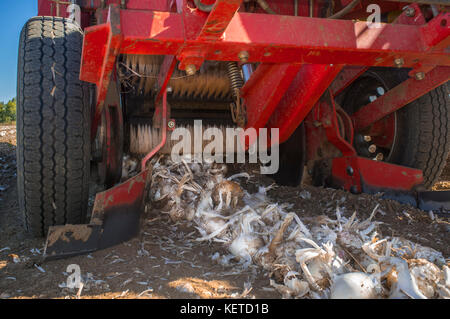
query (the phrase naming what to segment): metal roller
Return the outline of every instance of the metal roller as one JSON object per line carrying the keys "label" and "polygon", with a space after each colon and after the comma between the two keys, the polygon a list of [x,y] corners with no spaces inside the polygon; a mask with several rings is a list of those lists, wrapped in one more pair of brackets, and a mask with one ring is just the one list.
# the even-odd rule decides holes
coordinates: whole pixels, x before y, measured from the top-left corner
{"label": "metal roller", "polygon": [[[153,127],[149,124],[132,124],[130,127],[130,153],[136,155],[144,155],[149,153],[161,140],[161,129]],[[226,128],[231,126],[203,124],[202,131],[202,135],[208,128],[215,128],[221,131],[223,138],[223,150],[226,151]],[[159,152],[162,154],[170,154],[175,144],[179,143],[178,139],[173,141],[171,138],[172,136],[172,132],[168,131],[167,140],[165,145]],[[194,125],[187,125],[181,126],[177,124],[178,128],[182,127],[187,129],[189,131],[191,139],[190,143],[191,147],[189,153],[193,154],[197,153],[194,149]],[[201,137],[202,143],[202,151],[205,146],[212,142],[209,140],[204,140]]]}
{"label": "metal roller", "polygon": [[[227,66],[225,63],[213,61],[206,61],[195,75],[187,76],[185,72],[176,69],[173,74],[169,84],[172,89],[171,97],[178,99],[226,100],[231,98],[230,84],[227,72]],[[145,55],[124,55],[120,64],[121,68],[121,80],[124,87],[134,91],[137,95],[153,95],[155,91],[155,85],[163,59],[163,56]]]}

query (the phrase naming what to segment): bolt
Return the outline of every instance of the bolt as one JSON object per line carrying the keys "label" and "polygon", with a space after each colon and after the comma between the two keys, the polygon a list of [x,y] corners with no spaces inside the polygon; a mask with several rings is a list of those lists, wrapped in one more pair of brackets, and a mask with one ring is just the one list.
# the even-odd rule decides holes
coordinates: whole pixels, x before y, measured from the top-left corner
{"label": "bolt", "polygon": [[364,136],[364,141],[369,142],[372,140],[371,136]]}
{"label": "bolt", "polygon": [[419,80],[423,80],[425,76],[424,72],[419,72],[415,73],[415,79],[421,81]]}
{"label": "bolt", "polygon": [[166,90],[167,92],[168,93],[172,93],[173,92],[173,88],[169,86],[169,88],[168,86]]}
{"label": "bolt", "polygon": [[175,127],[175,121],[173,120],[169,120],[167,126],[168,124],[168,128],[170,129],[174,129]]}
{"label": "bolt", "polygon": [[403,58],[396,58],[394,61],[394,65],[399,68],[400,68],[404,65],[404,61]]}
{"label": "bolt", "polygon": [[349,165],[346,169],[346,171],[349,176],[353,176],[354,172],[353,168],[350,166]]}
{"label": "bolt", "polygon": [[350,192],[353,194],[357,194],[358,193],[358,189],[356,185],[352,185],[350,188]]}
{"label": "bolt", "polygon": [[382,161],[384,157],[382,153],[378,153],[375,158],[376,161]]}
{"label": "bolt", "polygon": [[246,51],[241,51],[240,53],[239,51],[238,57],[242,63],[244,63],[248,62],[249,57],[249,53]]}
{"label": "bolt", "polygon": [[376,145],[375,144],[371,144],[373,145],[370,145],[368,149],[370,153],[375,153],[377,149]]}
{"label": "bolt", "polygon": [[192,64],[190,64],[186,66],[185,71],[187,75],[191,76],[195,74],[197,70],[196,71],[196,66]]}
{"label": "bolt", "polygon": [[416,13],[415,9],[412,7],[408,6],[405,8],[405,12],[406,16],[410,17],[414,17]]}

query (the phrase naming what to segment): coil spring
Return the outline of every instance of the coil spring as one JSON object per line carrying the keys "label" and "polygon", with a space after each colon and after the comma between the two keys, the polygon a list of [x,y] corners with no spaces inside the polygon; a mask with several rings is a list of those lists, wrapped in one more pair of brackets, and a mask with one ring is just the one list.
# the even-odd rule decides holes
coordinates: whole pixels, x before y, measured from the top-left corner
{"label": "coil spring", "polygon": [[227,72],[230,82],[230,86],[232,93],[233,98],[237,99],[237,95],[236,90],[238,90],[243,87],[244,82],[243,81],[240,70],[238,66],[237,62],[228,62],[227,65]]}
{"label": "coil spring", "polygon": [[97,19],[95,13],[91,13],[90,18],[90,26],[94,26],[97,25]]}

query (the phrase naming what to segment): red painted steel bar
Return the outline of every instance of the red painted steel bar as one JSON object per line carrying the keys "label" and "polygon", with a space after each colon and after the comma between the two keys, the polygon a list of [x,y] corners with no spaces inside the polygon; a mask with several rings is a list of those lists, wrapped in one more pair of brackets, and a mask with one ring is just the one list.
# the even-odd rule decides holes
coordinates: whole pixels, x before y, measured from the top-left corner
{"label": "red painted steel bar", "polygon": [[316,65],[304,64],[293,81],[270,118],[268,122],[267,126],[271,128],[279,128],[279,142],[281,143],[287,140],[304,119],[343,67],[341,64],[336,66],[325,64]]}
{"label": "red painted steel bar", "polygon": [[343,68],[343,69],[336,78],[331,85],[330,88],[333,96],[336,96],[355,81],[361,75],[369,69],[369,67],[353,66],[349,66]]}
{"label": "red painted steel bar", "polygon": [[429,46],[430,49],[437,46],[444,48],[450,45],[450,36],[449,38],[450,30],[450,13],[440,13],[420,29],[421,35],[425,44]]}
{"label": "red painted steel bar", "polygon": [[[243,0],[216,0],[212,10],[208,15],[199,33],[195,34],[195,27],[194,30],[185,30],[187,35],[189,31],[194,34],[197,41],[205,41],[214,42],[219,40],[223,35],[231,20],[239,8]],[[198,71],[205,59],[204,54],[205,53],[202,47],[193,45],[195,46],[187,46],[178,54],[178,58],[180,61],[178,68],[181,70],[185,70],[188,65],[193,65]],[[197,18],[188,10],[184,10],[187,8],[184,1],[182,5],[183,15],[186,29],[190,28],[191,19]]]}
{"label": "red painted steel bar", "polygon": [[150,152],[142,159],[141,164],[141,170],[144,171],[146,170],[146,165],[149,160],[165,145],[167,137],[167,91],[164,91],[164,92],[161,103],[162,105],[162,110],[161,123],[160,125],[162,132],[161,142]]}
{"label": "red painted steel bar", "polygon": [[158,75],[158,81],[157,79],[158,87],[158,93],[156,97],[155,102],[159,102],[163,95],[164,95],[171,77],[175,69],[176,64],[177,62],[175,56],[173,56],[167,55],[169,56],[165,56]]}
{"label": "red painted steel bar", "polygon": [[[187,48],[192,45],[203,49],[206,60],[235,60],[240,51],[245,50],[249,52],[249,61],[275,63],[291,62],[310,63],[342,63],[356,65],[368,65],[393,66],[395,57],[402,56],[405,67],[413,65],[419,58],[425,63],[450,65],[448,54],[443,51],[433,53],[427,52],[428,44],[424,43],[420,35],[421,26],[382,24],[382,28],[368,28],[366,22],[359,22],[261,14],[236,13],[220,41],[214,42],[214,46],[207,40],[184,40],[182,15],[176,13],[122,10],[123,31],[125,39],[121,53],[138,54],[175,54],[185,43]],[[190,21],[201,25],[205,19],[198,17]],[[450,34],[447,28],[436,31],[446,36]]]}
{"label": "red painted steel bar", "polygon": [[317,103],[317,109],[319,113],[319,117],[326,134],[327,140],[337,147],[342,154],[342,156],[356,156],[356,152],[353,146],[342,137],[341,134],[336,112],[336,108],[333,96],[331,94],[330,89],[325,92]]}
{"label": "red painted steel bar", "polygon": [[363,107],[352,115],[355,131],[360,131],[381,119],[420,97],[435,88],[450,80],[450,67],[437,67],[426,74],[424,79],[419,81],[413,78],[407,80],[390,90],[388,92],[371,103]]}
{"label": "red painted steel bar", "polygon": [[246,83],[242,89],[242,96],[245,101],[245,105],[247,116],[247,123],[246,128],[252,127],[257,129],[265,127],[268,120],[300,69],[301,64],[260,64],[250,78]]}
{"label": "red painted steel bar", "polygon": [[[153,116],[153,127],[157,128],[161,128],[161,125],[163,125],[163,115],[166,119],[170,117],[170,112],[167,108],[164,103],[161,103],[161,101],[167,93],[168,84],[172,76],[176,66],[177,60],[174,56],[167,55],[164,59],[159,72],[157,81],[158,85],[158,92],[155,99],[155,108]],[[165,112],[162,108],[166,107]],[[165,115],[162,114],[165,113]]]}
{"label": "red painted steel bar", "polygon": [[[282,63],[307,63],[322,64],[326,63],[371,66],[394,66],[394,59],[403,58],[403,67],[414,67],[419,63],[425,66],[445,65],[450,67],[450,58],[443,48],[430,51],[430,45],[442,38],[441,44],[447,40],[450,33],[449,27],[433,28],[433,39],[423,39],[421,28],[432,28],[428,26],[382,24],[382,28],[368,28],[365,22],[260,14],[240,13],[235,14],[220,40],[194,39],[186,38],[183,15],[178,13],[137,10],[121,10],[121,26],[123,37],[120,53],[131,54],[177,55],[183,50],[194,49],[203,53],[201,59],[225,61],[236,61],[239,53],[244,50],[249,53],[249,62]],[[93,60],[82,68],[82,74],[87,73],[93,74],[96,81],[100,78],[103,50],[89,50],[90,53],[82,51],[86,61]],[[105,24],[86,29],[85,47],[97,47],[105,45],[104,32]],[[192,16],[189,21],[192,29],[203,27],[206,18],[199,16]],[[93,43],[94,38],[100,42]],[[92,77],[86,77],[92,81]]]}
{"label": "red painted steel bar", "polygon": [[207,19],[197,39],[200,40],[208,40],[212,41],[219,40],[222,36],[227,28],[230,22],[234,16],[241,5],[243,0],[216,0],[213,9],[209,14]]}
{"label": "red painted steel bar", "polygon": [[119,53],[123,38],[121,29],[120,10],[118,6],[109,6],[108,23],[88,28],[85,32],[85,36],[84,40],[80,74],[80,79],[87,82],[95,83],[97,87],[96,107],[91,128],[91,139],[95,136],[111,78],[112,72],[115,66],[117,56]]}

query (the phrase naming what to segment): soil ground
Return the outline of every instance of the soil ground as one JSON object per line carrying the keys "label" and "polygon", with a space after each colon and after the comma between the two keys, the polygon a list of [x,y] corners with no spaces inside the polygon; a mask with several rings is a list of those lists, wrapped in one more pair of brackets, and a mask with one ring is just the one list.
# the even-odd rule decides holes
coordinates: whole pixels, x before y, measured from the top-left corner
{"label": "soil ground", "polygon": [[[72,264],[79,265],[85,284],[79,297],[84,298],[198,298],[280,298],[279,294],[270,287],[268,275],[254,266],[244,271],[236,266],[223,267],[211,259],[215,252],[224,253],[224,249],[220,244],[194,241],[199,236],[192,224],[172,224],[166,217],[153,212],[147,214],[139,237],[120,245],[90,254],[61,260],[42,262],[44,239],[35,239],[25,232],[18,207],[16,182],[15,125],[0,125],[0,298],[76,298],[77,290],[65,288],[67,277],[67,267]],[[450,257],[450,218],[446,216],[433,220],[428,213],[391,201],[364,194],[356,196],[343,191],[318,188],[304,185],[298,188],[276,187],[267,194],[275,201],[292,203],[294,211],[304,220],[322,214],[333,216],[338,205],[347,217],[357,210],[357,216],[360,220],[368,217],[378,202],[384,214],[378,214],[376,220],[383,222],[381,229],[382,234],[403,237],[440,251],[446,257]],[[258,184],[268,185],[272,183],[268,178],[257,176],[242,185],[250,192],[256,192]],[[450,189],[450,161],[434,189]]]}

